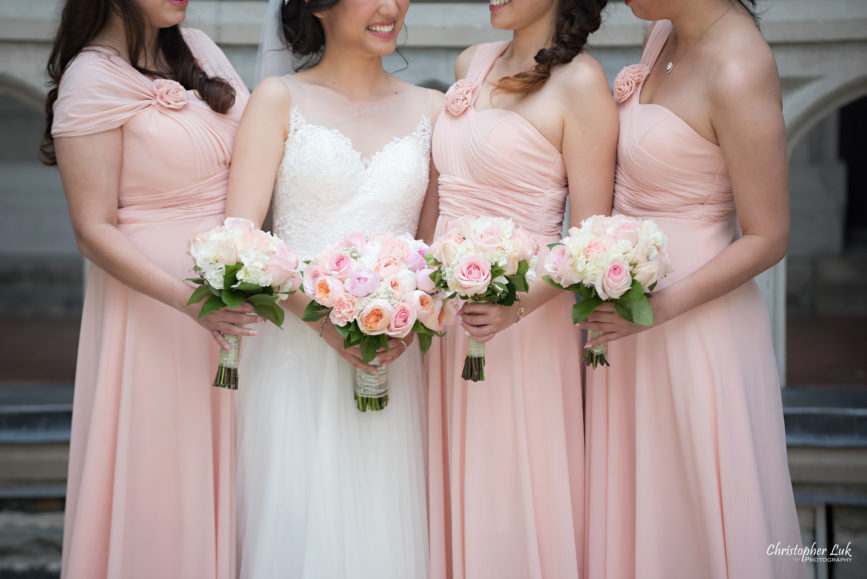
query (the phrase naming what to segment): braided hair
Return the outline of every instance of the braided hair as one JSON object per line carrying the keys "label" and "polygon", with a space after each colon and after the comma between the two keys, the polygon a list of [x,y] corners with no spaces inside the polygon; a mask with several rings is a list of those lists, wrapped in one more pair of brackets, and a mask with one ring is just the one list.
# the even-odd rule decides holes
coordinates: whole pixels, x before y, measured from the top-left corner
{"label": "braided hair", "polygon": [[601,24],[601,13],[608,0],[560,0],[558,5],[554,33],[549,46],[538,51],[535,57],[536,64],[531,70],[500,79],[495,86],[495,90],[519,95],[524,98],[542,88],[550,76],[553,68],[558,65],[569,63],[584,50],[589,35],[597,30]]}

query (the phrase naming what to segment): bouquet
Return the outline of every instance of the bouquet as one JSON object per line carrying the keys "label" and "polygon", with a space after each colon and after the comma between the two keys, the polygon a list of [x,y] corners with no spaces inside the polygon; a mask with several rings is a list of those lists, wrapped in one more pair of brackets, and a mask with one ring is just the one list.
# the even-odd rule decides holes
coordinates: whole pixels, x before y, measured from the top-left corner
{"label": "bouquet", "polygon": [[[667,238],[653,220],[642,220],[622,215],[611,216],[593,216],[583,221],[579,227],[572,227],[561,242],[550,245],[551,250],[544,262],[546,272],[545,281],[558,288],[568,290],[582,297],[582,301],[573,306],[572,317],[575,324],[585,320],[602,302],[611,301],[619,315],[634,323],[649,326],[653,324],[653,311],[647,295],[671,269],[666,252]],[[584,350],[584,364],[596,367],[601,364],[608,366],[606,344],[600,344]],[[602,332],[590,331],[591,341]]]}
{"label": "bouquet", "polygon": [[[296,290],[300,282],[297,259],[288,246],[277,237],[255,228],[253,223],[245,219],[227,218],[223,224],[197,236],[191,242],[189,252],[195,263],[194,270],[199,276],[187,280],[199,285],[188,301],[190,305],[205,300],[197,317],[202,317],[213,311],[226,307],[235,308],[246,302],[251,304],[258,315],[282,327],[285,312],[276,302]],[[230,346],[229,351],[221,349],[217,374],[214,381],[214,386],[236,390],[238,386],[238,362],[240,335],[223,335]]]}
{"label": "bouquet", "polygon": [[[388,349],[388,337],[404,338],[411,332],[416,333],[423,353],[429,349],[433,336],[441,336],[445,327],[454,317],[454,310],[436,290],[424,258],[428,248],[425,243],[404,235],[351,233],[342,242],[322,252],[306,264],[303,273],[303,289],[312,299],[301,318],[307,322],[328,318],[343,338],[345,349],[359,345],[364,364],[371,363],[379,349]],[[356,369],[355,396],[358,409],[363,412],[381,410],[388,405],[387,367],[380,365],[375,373]]]}
{"label": "bouquet", "polygon": [[[538,245],[525,231],[514,225],[510,218],[480,217],[473,219],[466,218],[459,220],[435,241],[427,258],[429,264],[435,268],[432,276],[436,287],[448,293],[449,297],[457,297],[464,301],[490,303],[510,306],[518,299],[517,292],[527,292],[535,280]],[[468,348],[462,375],[463,380],[484,381],[484,343],[468,337]]]}

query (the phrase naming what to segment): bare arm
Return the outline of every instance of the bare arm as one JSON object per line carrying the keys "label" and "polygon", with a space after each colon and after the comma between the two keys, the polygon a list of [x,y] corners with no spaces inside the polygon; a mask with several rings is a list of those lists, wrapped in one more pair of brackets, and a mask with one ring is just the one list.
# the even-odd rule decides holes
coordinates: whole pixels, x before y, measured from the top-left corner
{"label": "bare arm", "polygon": [[[575,63],[557,78],[564,84],[560,106],[563,122],[562,154],[568,178],[571,223],[576,224],[593,214],[609,214],[611,210],[616,152],[619,125],[615,106],[603,71],[595,60],[588,58]],[[541,279],[544,274],[543,263],[548,248],[542,248],[537,268],[537,280],[528,293],[520,297],[520,303],[508,308],[486,304],[467,304],[461,311],[462,324],[472,337],[484,342],[518,320],[516,311],[522,305],[527,315],[563,292],[550,286]],[[463,314],[477,314],[471,321]]]}
{"label": "bare arm", "polygon": [[[429,244],[433,241],[438,214],[438,173],[431,155],[428,187],[420,215],[417,237]],[[438,91],[431,90],[430,108],[428,115],[431,120],[431,129],[433,134],[436,121],[444,106],[444,95]]]}
{"label": "bare arm", "polygon": [[[729,171],[737,213],[743,235],[697,271],[652,296],[655,320],[659,324],[728,293],[775,264],[784,256],[788,245],[789,225],[787,167],[785,132],[779,84],[772,56],[768,52],[764,60],[760,54],[749,61],[731,60],[718,75],[711,92],[713,96],[710,103],[711,119]],[[603,343],[644,329],[616,319],[605,308],[598,317],[595,313],[582,327],[610,332],[592,343]]]}
{"label": "bare arm", "polygon": [[256,322],[257,317],[244,312],[253,312],[248,304],[235,311],[221,310],[197,319],[200,305],[187,306],[187,302],[193,290],[189,285],[160,268],[136,247],[117,228],[118,183],[121,167],[123,141],[122,130],[118,129],[86,136],[60,137],[55,140],[58,164],[74,231],[79,249],[85,257],[131,288],[190,316],[214,334],[215,339],[224,347],[228,346],[218,333],[248,335],[256,332],[233,325]]}
{"label": "bare arm", "polygon": [[[248,218],[260,227],[268,211],[279,166],[283,156],[284,144],[290,129],[291,94],[285,82],[275,76],[262,81],[254,91],[242,118],[236,140],[230,175],[226,216]],[[325,317],[325,323],[321,320],[307,323],[333,348],[354,366],[370,371],[375,371],[375,367],[361,363],[360,347],[344,349],[342,338]],[[280,303],[286,310],[301,319],[305,309],[312,300],[302,291],[298,291]],[[391,350],[379,353],[375,361],[387,364],[397,358],[405,349],[400,340],[389,340]]]}

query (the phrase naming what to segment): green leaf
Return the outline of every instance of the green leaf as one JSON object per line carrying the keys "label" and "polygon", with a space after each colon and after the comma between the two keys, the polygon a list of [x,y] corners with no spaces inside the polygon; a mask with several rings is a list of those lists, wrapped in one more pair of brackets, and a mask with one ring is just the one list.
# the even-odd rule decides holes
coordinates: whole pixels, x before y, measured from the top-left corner
{"label": "green leaf", "polygon": [[429,349],[432,343],[432,335],[425,333],[418,333],[417,337],[420,347],[422,353],[426,353]]}
{"label": "green leaf", "polygon": [[225,267],[223,279],[224,283],[224,288],[230,288],[234,286],[238,281],[236,275],[238,271],[243,267],[240,263]]}
{"label": "green leaf", "polygon": [[572,309],[572,315],[573,323],[578,323],[585,320],[595,309],[603,303],[603,300],[597,297],[593,297],[582,301],[575,304]]}
{"label": "green leaf", "polygon": [[191,305],[197,303],[201,301],[212,294],[208,287],[209,286],[201,285],[192,293],[186,305]]}
{"label": "green leaf", "polygon": [[561,242],[555,242],[547,245],[547,246],[549,250],[554,248],[556,246],[561,245],[565,245]]}
{"label": "green leaf", "polygon": [[506,278],[514,287],[516,291],[521,292],[525,292],[529,291],[529,287],[526,280],[525,275],[519,273],[514,275],[506,276]]}
{"label": "green leaf", "polygon": [[553,280],[549,275],[544,275],[542,278],[546,283],[558,289],[568,289],[570,288],[565,288],[561,285]]}
{"label": "green leaf", "polygon": [[264,294],[253,294],[255,295],[246,296],[245,300],[255,306],[258,305],[268,305],[276,303],[278,296],[274,295]]}
{"label": "green leaf", "polygon": [[213,311],[221,309],[225,306],[224,302],[218,297],[212,294],[204,303],[198,315],[199,319],[204,316]]}
{"label": "green leaf", "polygon": [[306,322],[318,321],[330,313],[330,308],[321,305],[314,301],[310,301],[306,307],[302,315],[302,320]]}
{"label": "green leaf", "polygon": [[363,339],[360,344],[360,347],[362,355],[362,360],[364,364],[370,363],[374,358],[379,348],[379,340],[369,336],[368,339]]}
{"label": "green leaf", "polygon": [[339,326],[335,325],[334,327],[338,333],[344,340],[351,339],[351,328],[349,325],[343,326]]}
{"label": "green leaf", "polygon": [[635,282],[631,289],[614,302],[615,309],[623,318],[634,323],[645,326],[653,326],[653,312],[652,307],[647,297],[643,292],[639,283]]}
{"label": "green leaf", "polygon": [[266,292],[269,290],[274,291],[270,288],[263,288],[255,284],[248,282],[239,282],[233,286],[233,289],[243,292],[256,292],[254,293]]}
{"label": "green leaf", "polygon": [[275,303],[270,304],[254,305],[254,310],[258,315],[280,327],[284,321],[285,315],[284,309]]}
{"label": "green leaf", "polygon": [[195,284],[200,285],[205,283],[204,279],[200,277],[196,277],[198,278],[185,278],[184,282],[185,281],[191,282]]}
{"label": "green leaf", "polygon": [[224,290],[221,297],[223,302],[232,309],[236,308],[243,304],[245,301],[243,294],[230,290]]}

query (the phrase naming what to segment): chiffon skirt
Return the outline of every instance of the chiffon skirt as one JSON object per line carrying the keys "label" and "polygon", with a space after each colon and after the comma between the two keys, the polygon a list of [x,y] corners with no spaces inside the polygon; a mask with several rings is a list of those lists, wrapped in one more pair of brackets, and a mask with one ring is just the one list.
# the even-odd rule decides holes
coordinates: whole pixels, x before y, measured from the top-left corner
{"label": "chiffon skirt", "polygon": [[288,313],[282,329],[265,323],[254,326],[260,334],[242,339],[238,401],[238,495],[240,576],[245,578],[342,579],[422,579],[428,576],[428,537],[425,492],[425,431],[421,355],[415,343],[389,367],[389,405],[382,411],[361,413],[353,398],[355,369],[303,322]]}

